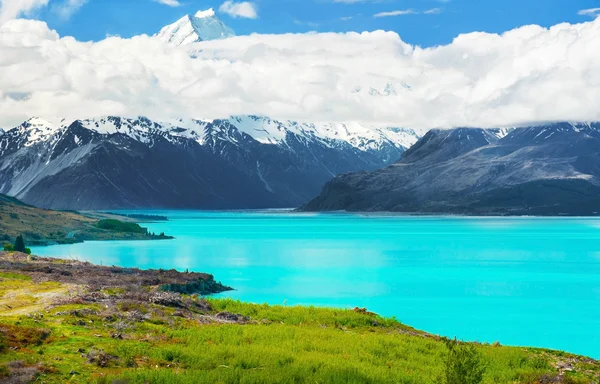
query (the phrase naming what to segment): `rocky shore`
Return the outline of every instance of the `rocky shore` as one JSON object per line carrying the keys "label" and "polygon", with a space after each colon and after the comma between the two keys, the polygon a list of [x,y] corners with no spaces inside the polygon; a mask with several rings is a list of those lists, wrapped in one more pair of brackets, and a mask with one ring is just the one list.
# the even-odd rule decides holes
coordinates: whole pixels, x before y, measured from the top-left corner
{"label": "rocky shore", "polygon": [[179,272],[175,270],[142,270],[135,268],[124,268],[113,266],[100,266],[76,260],[68,260],[38,257],[16,252],[0,252],[0,272],[17,273],[29,276],[35,282],[56,282],[87,287],[88,292],[92,292],[109,289],[119,289],[130,292],[146,287],[148,291],[206,295],[227,291],[233,289],[214,280],[213,276],[209,274],[192,272]]}

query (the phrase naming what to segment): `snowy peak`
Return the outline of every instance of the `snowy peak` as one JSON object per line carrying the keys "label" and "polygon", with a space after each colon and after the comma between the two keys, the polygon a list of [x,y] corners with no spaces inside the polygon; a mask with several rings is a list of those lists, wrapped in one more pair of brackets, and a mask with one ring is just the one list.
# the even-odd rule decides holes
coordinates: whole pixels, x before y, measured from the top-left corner
{"label": "snowy peak", "polygon": [[19,135],[26,140],[22,144],[26,146],[30,146],[42,142],[50,142],[52,137],[66,128],[65,120],[58,119],[48,120],[37,117],[32,117],[13,130],[9,131]]}
{"label": "snowy peak", "polygon": [[382,127],[351,122],[319,122],[315,123],[301,122],[287,120],[281,121],[259,116],[233,116],[226,121],[234,126],[241,132],[248,134],[257,141],[266,144],[285,145],[289,134],[310,139],[317,140],[330,147],[335,147],[337,143],[344,142],[361,151],[378,151],[387,146],[406,149],[413,145],[417,140],[425,134],[425,130],[417,131],[411,129]]}
{"label": "snowy peak", "polygon": [[157,135],[171,141],[175,138],[181,137],[193,140],[200,143],[202,139],[202,132],[203,127],[199,121],[188,119],[179,119],[175,123],[165,122],[156,122],[142,116],[135,118],[130,118],[114,116],[109,116],[91,119],[79,120],[80,124],[85,128],[96,132],[103,135],[122,134],[126,135],[140,142],[147,144],[151,144]]}
{"label": "snowy peak", "polygon": [[[396,83],[389,81],[385,86],[381,92],[379,89],[372,87],[368,87],[368,94],[371,96],[398,96],[402,92],[409,91],[413,88],[411,86],[403,82],[396,82]],[[361,93],[363,88],[362,86],[356,86],[352,92],[353,93]]]}
{"label": "snowy peak", "polygon": [[53,142],[57,133],[63,132],[72,124],[77,123],[82,127],[101,135],[109,135],[120,134],[128,136],[139,142],[152,146],[158,136],[171,142],[189,138],[201,145],[206,145],[207,135],[213,137],[217,135],[219,139],[236,144],[240,134],[245,134],[254,140],[262,144],[286,147],[290,145],[289,139],[295,141],[299,139],[305,142],[317,142],[329,148],[337,148],[348,145],[361,152],[371,152],[404,150],[410,147],[425,134],[425,130],[418,130],[361,124],[356,122],[319,122],[315,123],[286,120],[277,120],[262,116],[241,115],[228,118],[209,121],[190,119],[180,119],[169,121],[154,121],[142,116],[133,118],[113,116],[100,117],[75,121],[65,120],[48,121],[35,117],[8,132],[22,138],[21,146],[31,146],[41,142]]}
{"label": "snowy peak", "polygon": [[164,27],[155,37],[166,43],[178,46],[191,44],[202,41],[222,39],[235,36],[235,32],[224,23],[216,14],[212,8],[204,11],[199,11],[194,15],[186,15],[174,23]]}

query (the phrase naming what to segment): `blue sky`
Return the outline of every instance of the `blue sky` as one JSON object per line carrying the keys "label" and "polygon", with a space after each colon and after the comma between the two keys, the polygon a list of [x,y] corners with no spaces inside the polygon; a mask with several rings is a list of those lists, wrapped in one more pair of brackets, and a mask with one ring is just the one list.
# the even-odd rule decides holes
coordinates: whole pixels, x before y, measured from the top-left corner
{"label": "blue sky", "polygon": [[[528,24],[549,26],[562,22],[576,23],[591,20],[590,16],[577,14],[582,10],[600,7],[600,0],[374,0],[255,0],[258,15],[257,19],[233,18],[225,14],[221,18],[239,34],[260,33],[278,33],[316,31],[322,32],[369,31],[380,29],[397,31],[405,42],[425,46],[430,46],[449,43],[460,33],[482,31],[498,33]],[[67,20],[58,16],[56,8],[61,1],[51,0],[50,5],[33,16],[47,21],[50,27],[57,30],[62,35],[71,35],[80,40],[99,40],[110,34],[125,37],[143,33],[153,34],[163,26],[173,22],[185,14],[212,7],[218,10],[223,1],[195,0],[180,0],[181,5],[174,7],[162,4],[157,0],[89,0]],[[402,16],[374,17],[379,12],[410,11]]]}

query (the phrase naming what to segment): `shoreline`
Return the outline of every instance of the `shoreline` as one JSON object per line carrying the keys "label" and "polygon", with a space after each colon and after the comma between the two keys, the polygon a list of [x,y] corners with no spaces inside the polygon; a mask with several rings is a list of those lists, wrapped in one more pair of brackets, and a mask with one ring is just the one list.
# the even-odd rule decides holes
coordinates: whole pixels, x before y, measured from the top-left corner
{"label": "shoreline", "polygon": [[[27,246],[43,246],[80,243],[89,240],[160,240],[173,238],[164,234],[153,234],[135,222],[147,217],[140,217],[136,218],[99,213],[93,214],[84,214],[74,211],[56,211],[34,207],[4,195],[0,195],[0,236],[3,244],[13,244],[19,236],[23,237]],[[146,218],[158,219],[154,216]]]}
{"label": "shoreline", "polygon": [[[169,208],[157,209],[152,208],[148,209],[136,209],[135,212],[148,212],[151,216],[153,212],[167,213],[165,212],[196,212],[209,214],[212,213],[233,213],[285,215],[310,216],[328,215],[335,216],[387,217],[443,218],[505,219],[517,218],[556,219],[573,219],[575,218],[588,219],[600,218],[600,216],[562,215],[509,215],[505,214],[475,215],[455,213],[435,212],[406,212],[384,211],[346,211],[342,210],[330,211],[303,211],[296,208],[276,208],[242,209],[207,210],[197,209],[167,209]],[[150,223],[165,222],[165,220],[158,220],[142,221],[138,220],[133,222],[142,223],[146,222]],[[95,211],[83,211],[82,214],[91,214]],[[118,212],[114,212],[118,217]],[[128,209],[123,211],[130,212]]]}
{"label": "shoreline", "polygon": [[[140,215],[136,217],[111,213],[94,212],[76,213],[95,222],[70,232],[62,239],[55,239],[29,240],[29,244],[32,246],[42,247],[60,245],[79,244],[88,241],[139,241],[172,240],[176,238],[163,233],[158,235],[151,233],[145,228],[138,225],[145,223],[165,222],[169,219],[161,220],[155,220],[143,219],[143,217],[151,217],[146,215]],[[112,222],[118,225],[132,227],[132,229],[124,229],[126,230],[103,228],[100,224],[108,222]]]}
{"label": "shoreline", "polygon": [[137,268],[126,268],[115,266],[101,266],[83,261],[41,257],[15,252],[0,252],[0,271],[22,273],[26,274],[35,282],[53,282],[85,286],[93,290],[99,287],[106,288],[114,288],[134,290],[142,286],[148,286],[158,292],[170,292],[174,293],[208,295],[232,290],[234,289],[215,281],[213,275],[204,273],[189,272],[180,272],[173,269],[145,270]]}
{"label": "shoreline", "polygon": [[[307,380],[298,382],[334,382],[339,373],[335,367],[345,367],[345,382],[391,382],[432,383],[443,370],[447,339],[411,328],[393,319],[382,317],[363,308],[343,309],[241,303],[235,300],[198,297],[197,293],[216,293],[232,289],[214,280],[212,275],[200,273],[97,266],[86,262],[44,258],[16,253],[0,253],[0,350],[4,342],[6,354],[0,353],[0,374],[19,375],[26,370],[49,383],[72,382],[103,382],[103,377],[132,383],[161,380],[177,382],[184,376],[191,382],[213,382],[238,383],[240,377],[254,377],[255,382],[275,383],[299,377]],[[517,377],[522,383],[559,382],[566,378],[577,379],[576,383],[591,384],[600,372],[600,361],[564,352],[537,348],[501,346],[497,343],[460,342],[456,345],[477,351],[495,383],[512,383]],[[313,371],[304,369],[305,358],[322,368]]]}

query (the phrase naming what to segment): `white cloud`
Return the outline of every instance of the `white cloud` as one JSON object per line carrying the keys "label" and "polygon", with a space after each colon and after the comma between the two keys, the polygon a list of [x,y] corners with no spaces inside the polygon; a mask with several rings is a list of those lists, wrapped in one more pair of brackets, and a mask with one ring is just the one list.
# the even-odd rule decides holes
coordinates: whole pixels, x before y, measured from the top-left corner
{"label": "white cloud", "polygon": [[89,0],[66,0],[60,4],[55,6],[53,10],[64,20],[68,19],[84,5]]}
{"label": "white cloud", "polygon": [[438,14],[442,13],[442,8],[433,8],[423,11],[416,11],[411,9],[405,10],[399,10],[387,12],[381,12],[372,16],[376,18],[388,17],[408,15],[412,15],[423,14],[427,15]]}
{"label": "white cloud", "polygon": [[236,2],[227,0],[220,6],[219,11],[223,13],[227,14],[232,17],[240,18],[244,18],[255,19],[258,17],[257,8],[255,4],[251,2]]}
{"label": "white cloud", "polygon": [[423,12],[425,14],[438,14],[442,13],[442,9],[440,8],[431,8],[433,9],[429,9]]}
{"label": "white cloud", "polygon": [[[600,64],[598,46],[600,42],[600,19],[578,24],[559,24],[548,29],[537,26],[527,26],[501,34],[472,33],[461,35],[448,45],[424,49],[407,44],[395,33],[379,31],[367,33],[320,33],[240,36],[223,40],[203,42],[183,48],[168,46],[148,36],[139,36],[129,39],[110,37],[99,42],[79,42],[70,37],[61,38],[41,21],[13,20],[0,27],[0,127],[14,126],[31,116],[91,117],[101,115],[145,115],[157,119],[169,119],[173,117],[217,118],[237,114],[254,114],[308,121],[355,121],[407,127],[500,126],[555,120],[600,120]],[[382,91],[388,82],[393,82],[397,96],[374,96],[369,94],[370,86]]]}
{"label": "white cloud", "polygon": [[181,6],[181,3],[177,0],[152,0],[158,3],[173,7],[176,7]]}
{"label": "white cloud", "polygon": [[585,16],[596,17],[600,16],[600,8],[592,8],[588,9],[583,9],[578,11],[578,15]]}
{"label": "white cloud", "polygon": [[18,17],[45,6],[48,4],[49,0],[0,0],[0,26],[7,21]]}
{"label": "white cloud", "polygon": [[374,15],[373,17],[377,18],[386,17],[399,16],[412,14],[416,14],[417,12],[413,11],[415,10],[398,10],[387,12],[381,12]]}

